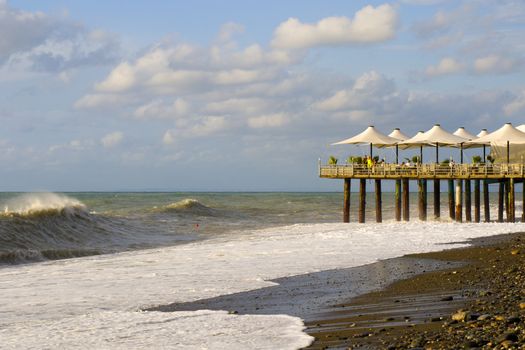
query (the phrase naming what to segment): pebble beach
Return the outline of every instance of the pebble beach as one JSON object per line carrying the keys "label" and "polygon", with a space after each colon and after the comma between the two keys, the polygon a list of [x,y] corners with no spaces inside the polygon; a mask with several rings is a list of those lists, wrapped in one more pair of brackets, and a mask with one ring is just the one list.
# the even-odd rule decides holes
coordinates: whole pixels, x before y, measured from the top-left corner
{"label": "pebble beach", "polygon": [[336,306],[322,318],[307,323],[307,332],[316,338],[309,349],[525,349],[525,233],[517,233],[473,240],[473,247],[446,250],[409,256],[419,258],[462,263],[444,270],[427,272],[408,279],[395,282],[383,290],[365,294]]}

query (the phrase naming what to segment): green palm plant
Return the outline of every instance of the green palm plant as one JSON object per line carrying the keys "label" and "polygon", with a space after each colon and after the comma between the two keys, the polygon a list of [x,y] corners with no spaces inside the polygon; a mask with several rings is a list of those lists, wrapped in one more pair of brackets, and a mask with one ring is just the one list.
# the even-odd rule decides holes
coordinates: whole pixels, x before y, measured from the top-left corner
{"label": "green palm plant", "polygon": [[338,159],[334,156],[330,156],[328,160],[328,164],[331,165],[336,165],[338,161]]}
{"label": "green palm plant", "polygon": [[482,157],[478,155],[472,157],[472,162],[473,164],[477,164],[481,163]]}

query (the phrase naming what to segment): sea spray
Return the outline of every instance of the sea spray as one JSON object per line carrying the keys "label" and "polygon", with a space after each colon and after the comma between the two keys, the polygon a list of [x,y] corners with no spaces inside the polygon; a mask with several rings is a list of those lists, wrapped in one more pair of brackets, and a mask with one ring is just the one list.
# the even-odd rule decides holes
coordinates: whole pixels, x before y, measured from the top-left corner
{"label": "sea spray", "polygon": [[16,214],[23,215],[32,214],[40,212],[59,211],[77,208],[78,209],[85,209],[85,205],[76,199],[63,195],[52,193],[29,193],[18,196],[7,201],[4,205],[4,214]]}
{"label": "sea spray", "polygon": [[[98,214],[89,211],[86,205],[82,201],[67,195],[51,193],[28,193],[4,200],[2,204],[4,211],[0,213],[0,264],[11,264],[71,258],[167,245],[194,240],[198,235],[177,234],[179,230],[149,217],[134,217],[118,215]],[[205,210],[206,206],[200,205],[199,210]],[[170,227],[169,231],[163,230],[163,226]]]}

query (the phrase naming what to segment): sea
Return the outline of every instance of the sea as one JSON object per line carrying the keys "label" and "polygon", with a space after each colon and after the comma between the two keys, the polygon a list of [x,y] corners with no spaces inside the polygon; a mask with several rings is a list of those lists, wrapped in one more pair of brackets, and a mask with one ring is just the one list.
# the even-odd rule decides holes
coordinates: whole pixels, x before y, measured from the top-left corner
{"label": "sea", "polygon": [[[367,224],[356,224],[357,200],[353,195],[351,206],[351,224],[342,223],[342,193],[122,193],[0,193],[0,349],[74,348],[79,349],[134,349],[155,348],[178,349],[299,349],[311,343],[313,339],[304,332],[303,318],[283,312],[272,314],[237,314],[227,310],[204,310],[165,312],[146,311],[156,306],[195,301],[276,286],[278,279],[325,271],[357,267],[406,254],[447,249],[467,245],[469,239],[505,233],[525,231],[524,223],[456,223],[448,220],[446,194],[442,195],[441,221],[417,221],[417,197],[412,195],[411,222],[394,222],[393,193],[383,195],[383,223],[375,223],[374,194],[368,194]],[[491,202],[491,215],[496,218],[496,202]],[[521,202],[517,207],[517,217],[522,216]],[[430,218],[433,211],[430,205],[428,212]]]}

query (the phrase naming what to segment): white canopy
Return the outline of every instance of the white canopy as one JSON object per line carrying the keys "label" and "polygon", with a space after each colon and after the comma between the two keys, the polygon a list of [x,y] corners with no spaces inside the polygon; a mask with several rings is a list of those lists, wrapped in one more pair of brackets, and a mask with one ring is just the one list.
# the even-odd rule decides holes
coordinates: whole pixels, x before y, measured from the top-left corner
{"label": "white canopy", "polygon": [[468,143],[483,144],[487,144],[506,145],[508,141],[511,144],[525,144],[525,133],[512,126],[511,122],[506,124],[497,130],[484,136],[482,136],[474,140],[468,142]]}
{"label": "white canopy", "polygon": [[396,138],[390,137],[376,130],[374,126],[370,126],[359,134],[350,138],[334,143],[331,145],[350,144],[370,144],[376,146],[389,146],[394,145],[400,141]]}
{"label": "white canopy", "polygon": [[452,134],[458,136],[459,136],[468,140],[473,140],[477,138],[478,137],[474,135],[465,130],[465,128],[464,127],[460,127]]}
{"label": "white canopy", "polygon": [[388,136],[396,139],[402,141],[404,141],[410,138],[410,137],[401,132],[399,128],[395,128]]}
{"label": "white canopy", "polygon": [[467,141],[467,139],[450,133],[445,130],[438,124],[435,124],[431,129],[427,131],[422,134],[417,134],[412,138],[400,143],[402,145],[435,145],[454,145],[462,143]]}
{"label": "white canopy", "polygon": [[[454,135],[462,137],[469,141],[477,139],[478,137],[466,131],[464,127],[460,127],[453,133]],[[481,144],[466,144],[465,142],[459,145],[459,147],[466,149],[467,148],[473,148],[480,147],[483,145]]]}
{"label": "white canopy", "polygon": [[525,132],[525,124],[523,124],[516,127],[516,129],[518,129],[520,131]]}
{"label": "white canopy", "polygon": [[514,162],[521,162],[523,157],[525,154],[525,133],[512,126],[511,122],[506,124],[497,130],[484,136],[482,136],[477,139],[467,142],[467,144],[482,144],[491,146],[491,155],[496,159],[495,163]]}
{"label": "white canopy", "polygon": [[478,138],[489,134],[487,130],[488,129],[482,129],[477,135]]}

